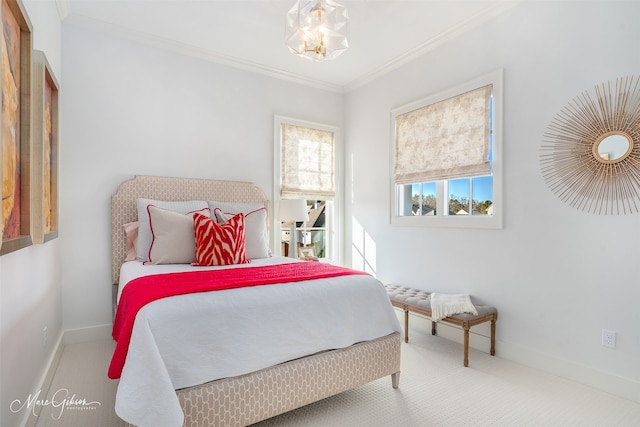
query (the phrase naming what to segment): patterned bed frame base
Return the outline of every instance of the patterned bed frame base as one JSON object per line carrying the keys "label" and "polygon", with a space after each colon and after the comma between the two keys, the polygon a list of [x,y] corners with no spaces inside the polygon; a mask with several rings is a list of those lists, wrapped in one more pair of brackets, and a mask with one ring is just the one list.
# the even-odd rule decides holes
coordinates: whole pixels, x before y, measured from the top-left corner
{"label": "patterned bed frame base", "polygon": [[[356,344],[347,348],[330,351],[295,360],[242,376],[220,380],[194,387],[176,391],[185,415],[184,427],[219,426],[246,426],[323,399],[391,374],[393,388],[397,388],[399,380],[401,336],[398,332],[375,340]],[[135,427],[130,424],[124,424],[129,427]]]}

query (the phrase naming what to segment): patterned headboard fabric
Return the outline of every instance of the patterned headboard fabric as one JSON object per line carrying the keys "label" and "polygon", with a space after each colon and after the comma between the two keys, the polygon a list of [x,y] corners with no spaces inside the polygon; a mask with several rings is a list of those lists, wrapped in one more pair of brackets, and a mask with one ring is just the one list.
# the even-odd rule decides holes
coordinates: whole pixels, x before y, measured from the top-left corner
{"label": "patterned headboard fabric", "polygon": [[116,286],[119,282],[120,268],[126,256],[126,240],[123,225],[137,220],[136,199],[143,198],[170,201],[181,201],[196,200],[245,203],[262,203],[269,213],[269,203],[263,191],[250,182],[166,177],[136,175],[134,178],[123,182],[111,198],[111,230],[112,252],[112,283]]}

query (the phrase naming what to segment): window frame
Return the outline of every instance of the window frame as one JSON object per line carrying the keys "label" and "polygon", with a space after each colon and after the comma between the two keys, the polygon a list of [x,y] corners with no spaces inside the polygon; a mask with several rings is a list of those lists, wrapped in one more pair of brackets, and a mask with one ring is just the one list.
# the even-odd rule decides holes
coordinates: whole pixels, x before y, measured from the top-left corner
{"label": "window frame", "polygon": [[280,243],[282,232],[282,228],[278,218],[278,208],[281,198],[281,182],[282,178],[281,165],[282,134],[281,125],[286,124],[332,132],[334,136],[334,197],[326,199],[325,218],[325,232],[326,244],[325,249],[328,255],[321,261],[336,263],[341,263],[341,216],[342,208],[341,199],[343,178],[342,173],[343,168],[341,163],[342,141],[341,127],[278,115],[274,115],[274,153],[273,212],[271,216],[272,242],[272,250],[274,254],[281,255],[281,247]]}
{"label": "window frame", "polygon": [[[391,132],[389,177],[390,181],[390,223],[395,226],[444,227],[463,228],[501,229],[503,225],[503,211],[504,207],[502,183],[502,155],[503,135],[502,131],[503,109],[503,70],[500,69],[471,80],[464,83],[391,110]],[[493,85],[492,92],[493,104],[492,145],[493,206],[494,204],[493,215],[470,215],[466,216],[444,215],[429,216],[425,215],[415,216],[398,216],[402,185],[396,185],[394,177],[396,138],[396,117],[400,115],[490,84]],[[434,180],[440,184],[448,180]]]}

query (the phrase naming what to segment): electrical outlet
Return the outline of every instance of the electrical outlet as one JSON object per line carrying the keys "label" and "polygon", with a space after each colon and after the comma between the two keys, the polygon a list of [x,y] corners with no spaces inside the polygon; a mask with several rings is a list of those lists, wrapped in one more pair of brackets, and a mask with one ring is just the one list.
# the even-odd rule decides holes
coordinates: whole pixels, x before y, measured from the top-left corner
{"label": "electrical outlet", "polygon": [[602,331],[602,345],[606,347],[613,348],[615,348],[616,333],[613,331],[611,331],[604,329]]}
{"label": "electrical outlet", "polygon": [[48,336],[47,331],[47,327],[45,326],[42,331],[42,344],[43,348],[46,347]]}

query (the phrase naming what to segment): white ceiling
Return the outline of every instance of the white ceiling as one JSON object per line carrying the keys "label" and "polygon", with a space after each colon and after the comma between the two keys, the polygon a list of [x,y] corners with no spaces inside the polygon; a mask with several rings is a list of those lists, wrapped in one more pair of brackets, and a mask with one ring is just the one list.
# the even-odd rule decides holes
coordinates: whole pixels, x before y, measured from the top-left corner
{"label": "white ceiling", "polygon": [[501,0],[486,1],[428,0],[337,0],[346,6],[350,17],[349,49],[333,61],[316,62],[290,54],[284,43],[284,26],[286,12],[295,4],[295,0],[56,0],[63,18],[71,23],[111,33],[218,62],[339,92],[351,90],[435,47],[447,40],[502,12],[517,3]]}

